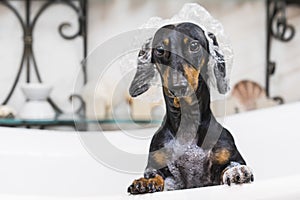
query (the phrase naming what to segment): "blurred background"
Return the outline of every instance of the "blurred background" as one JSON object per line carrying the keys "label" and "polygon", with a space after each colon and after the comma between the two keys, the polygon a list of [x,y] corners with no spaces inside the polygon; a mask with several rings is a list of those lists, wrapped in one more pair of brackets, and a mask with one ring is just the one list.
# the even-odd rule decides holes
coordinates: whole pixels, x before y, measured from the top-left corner
{"label": "blurred background", "polygon": [[[266,1],[250,0],[229,0],[225,1],[217,0],[132,0],[88,0],[88,29],[87,34],[89,54],[101,44],[115,35],[138,28],[150,18],[154,16],[165,18],[170,18],[180,10],[185,3],[192,2],[198,3],[207,9],[211,15],[222,23],[226,33],[229,37],[234,51],[234,61],[230,77],[231,91],[226,97],[227,102],[226,113],[230,114],[277,105],[281,102],[266,97],[265,89],[266,69],[266,41],[267,35],[266,20]],[[78,29],[77,16],[71,8],[61,4],[57,4],[48,8],[41,16],[37,23],[33,35],[34,40],[33,47],[42,78],[48,84],[54,86],[51,95],[64,112],[72,112],[72,106],[68,99],[74,88],[74,83],[77,79],[80,72],[83,53],[82,39],[66,40],[59,35],[57,28],[62,22],[70,22],[71,26],[63,31],[67,34],[72,34]],[[300,60],[299,53],[300,33],[300,6],[288,6],[285,13],[289,23],[295,27],[296,33],[290,42],[284,42],[272,39],[271,59],[276,62],[276,71],[270,80],[270,97],[280,96],[287,103],[300,100],[300,92],[298,87],[300,83]],[[0,4],[0,103],[4,100],[9,91],[18,70],[23,49],[22,37],[23,37],[22,29],[17,19],[12,12]],[[125,95],[120,95],[120,103],[127,104],[135,114],[136,118],[148,118],[152,108],[164,102],[141,106]],[[19,85],[8,104],[16,111],[21,109],[26,99],[22,93]],[[108,104],[104,99],[98,109],[103,109],[103,113],[99,114],[99,118],[109,117],[109,106],[118,106]],[[11,1],[12,5],[24,15],[24,1]],[[35,1],[32,5],[32,15],[34,15],[43,3],[43,1]],[[219,110],[217,101],[212,109],[220,115],[224,112]],[[24,73],[20,78],[20,83],[26,82]],[[87,99],[89,95],[83,92]],[[112,76],[109,81],[114,81]],[[144,116],[140,113],[147,112]]]}

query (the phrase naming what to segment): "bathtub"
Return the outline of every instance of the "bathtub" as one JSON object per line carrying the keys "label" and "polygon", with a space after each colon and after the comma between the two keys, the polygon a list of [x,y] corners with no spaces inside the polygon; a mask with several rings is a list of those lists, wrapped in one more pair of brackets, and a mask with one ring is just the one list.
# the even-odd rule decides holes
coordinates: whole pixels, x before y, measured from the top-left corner
{"label": "bathtub", "polygon": [[[218,186],[185,190],[165,192],[135,196],[128,195],[125,191],[134,178],[138,178],[140,174],[130,174],[114,170],[100,163],[90,155],[82,143],[81,139],[77,133],[57,131],[35,130],[11,128],[0,128],[0,200],[65,200],[70,199],[95,200],[118,199],[125,200],[170,199],[174,200],[179,199],[243,199],[300,200],[300,158],[299,154],[300,146],[300,134],[299,125],[300,103],[295,103],[231,116],[226,118],[225,125],[233,134],[239,149],[255,173],[255,183],[238,186]],[[134,145],[125,140],[121,132],[116,131],[104,133],[110,140],[121,146],[131,146],[133,151],[148,152],[149,140],[140,140]],[[154,133],[155,129],[146,129],[142,132]],[[146,165],[146,157],[141,165]],[[85,133],[89,135],[98,133]]]}

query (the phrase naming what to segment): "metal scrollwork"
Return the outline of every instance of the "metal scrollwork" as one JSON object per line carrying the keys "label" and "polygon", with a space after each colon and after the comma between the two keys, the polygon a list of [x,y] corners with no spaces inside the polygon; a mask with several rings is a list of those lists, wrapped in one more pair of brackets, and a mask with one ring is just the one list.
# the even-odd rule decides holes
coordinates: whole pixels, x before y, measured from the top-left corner
{"label": "metal scrollwork", "polygon": [[[21,63],[15,78],[10,90],[7,96],[4,100],[2,104],[4,105],[7,104],[13,94],[14,91],[20,78],[21,73],[23,68],[23,63],[25,59],[25,53],[24,51],[21,59]],[[1,0],[0,3],[1,4],[8,8],[8,9],[12,11],[17,18],[20,23],[20,24],[22,28],[24,36],[25,34],[25,23],[22,18],[18,11],[7,1],[3,0]]]}
{"label": "metal scrollwork", "polygon": [[[276,63],[271,60],[271,49],[272,37],[280,41],[287,42],[291,41],[295,35],[295,27],[288,23],[286,11],[287,7],[293,4],[296,5],[300,5],[300,1],[296,0],[266,0],[266,6],[267,22],[266,31],[267,35],[266,50],[266,91],[267,97],[270,97],[270,77],[275,73],[276,67]],[[273,99],[281,104],[284,102],[283,97],[274,97]]]}
{"label": "metal scrollwork", "polygon": [[63,31],[64,29],[72,26],[71,23],[65,22],[60,25],[58,29],[61,36],[65,39],[70,40],[74,39],[79,36],[82,35],[82,23],[83,14],[80,9],[77,8],[73,3],[69,1],[65,1],[64,3],[74,10],[77,13],[78,17],[78,22],[79,26],[78,30],[75,34],[71,35],[65,35]]}
{"label": "metal scrollwork", "polygon": [[76,110],[75,113],[76,113],[82,116],[85,116],[86,110],[86,106],[85,102],[81,96],[77,94],[73,94],[69,97],[69,101],[72,102],[75,100],[73,99],[78,99],[80,104]]}
{"label": "metal scrollwork", "polygon": [[274,4],[274,8],[273,13],[271,18],[272,24],[271,33],[273,37],[282,41],[287,42],[291,40],[294,37],[295,33],[295,29],[292,25],[288,24],[286,15],[286,11],[287,3],[284,1],[276,1]]}
{"label": "metal scrollwork", "polygon": [[[74,39],[79,36],[83,36],[83,54],[84,56],[83,61],[87,55],[87,33],[86,35],[87,27],[87,0],[45,0],[45,2],[39,9],[35,16],[31,19],[30,15],[31,11],[31,4],[33,0],[25,0],[25,18],[23,19],[18,10],[11,4],[9,0],[0,0],[0,4],[5,6],[14,13],[21,25],[23,32],[24,44],[24,48],[23,55],[21,59],[21,63],[12,86],[6,98],[2,103],[4,105],[8,103],[12,96],[20,79],[24,66],[27,70],[26,77],[27,83],[31,80],[29,71],[32,63],[33,68],[36,76],[39,82],[42,82],[42,80],[35,57],[35,55],[32,47],[33,37],[33,32],[36,26],[36,24],[41,15],[51,6],[55,4],[60,3],[65,5],[74,10],[77,15],[78,19],[78,30],[74,34],[70,35],[66,35],[63,30],[66,28],[71,26],[71,23],[63,22],[58,28],[59,34],[65,39],[69,40]],[[62,113],[62,111],[55,103],[50,97],[48,100],[52,106],[58,113]],[[86,66],[82,63],[82,70],[84,79],[84,83],[87,83]],[[79,109],[78,112],[82,112],[82,109]],[[78,98],[78,95],[75,96]]]}
{"label": "metal scrollwork", "polygon": [[76,33],[72,35],[68,35],[70,36],[64,34],[63,31],[65,28],[70,27],[71,27],[71,24],[69,23],[64,23],[60,25],[59,28],[59,32],[61,36],[65,39],[69,40],[74,39],[78,36],[80,35],[80,30]]}

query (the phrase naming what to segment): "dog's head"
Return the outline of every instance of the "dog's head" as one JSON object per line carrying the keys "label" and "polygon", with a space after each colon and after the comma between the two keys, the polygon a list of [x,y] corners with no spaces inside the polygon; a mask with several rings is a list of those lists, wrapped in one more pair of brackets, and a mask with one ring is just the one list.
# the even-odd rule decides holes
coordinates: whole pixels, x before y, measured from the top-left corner
{"label": "dog's head", "polygon": [[[192,23],[181,23],[174,25],[168,25],[161,28],[156,32],[152,40],[148,40],[139,52],[138,61],[138,68],[135,76],[133,80],[129,91],[131,96],[135,97],[143,93],[149,89],[151,80],[155,74],[155,70],[156,68],[161,77],[165,95],[172,97],[184,97],[192,95],[198,89],[200,85],[205,83],[208,79],[208,63],[210,58],[213,54],[215,60],[214,73],[216,79],[219,92],[223,94],[227,92],[225,64],[223,55],[219,52],[218,43],[215,36],[211,33],[206,33],[198,26]],[[213,48],[209,46],[213,44]]]}

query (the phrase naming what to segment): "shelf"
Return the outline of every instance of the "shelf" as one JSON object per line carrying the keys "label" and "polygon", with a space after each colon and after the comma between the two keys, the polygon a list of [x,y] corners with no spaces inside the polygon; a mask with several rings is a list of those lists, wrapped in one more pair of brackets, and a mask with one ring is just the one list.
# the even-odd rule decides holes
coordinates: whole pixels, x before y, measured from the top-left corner
{"label": "shelf", "polygon": [[79,116],[75,116],[62,114],[63,115],[58,115],[54,119],[38,120],[27,120],[15,118],[16,119],[0,119],[0,126],[17,127],[28,127],[37,126],[43,129],[44,128],[48,126],[72,126],[77,128],[80,127],[78,130],[83,131],[87,130],[87,126],[91,124],[98,124],[102,125],[103,124],[107,125],[126,124],[139,124],[158,125],[162,123],[162,121],[160,120],[143,120],[121,119],[105,119],[97,120],[84,118]]}

